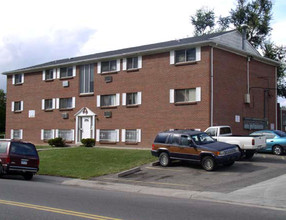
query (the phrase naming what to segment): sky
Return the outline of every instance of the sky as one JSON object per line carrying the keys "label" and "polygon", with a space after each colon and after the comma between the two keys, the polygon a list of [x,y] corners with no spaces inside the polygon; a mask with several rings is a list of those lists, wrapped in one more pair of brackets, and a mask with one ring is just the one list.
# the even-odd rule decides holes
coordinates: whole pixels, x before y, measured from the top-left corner
{"label": "sky", "polygon": [[[214,10],[216,15],[227,16],[232,8],[236,6],[236,0],[202,0],[198,1],[190,0],[78,0],[0,0],[0,73],[30,66],[54,60],[107,51],[188,37],[193,36],[194,29],[190,22],[190,16],[195,14],[196,10],[204,7]],[[273,0],[273,18],[271,23],[272,31],[271,40],[277,44],[286,46],[286,36],[285,32],[286,22],[286,0]],[[0,75],[0,89],[6,90],[6,76]],[[279,99],[282,105],[286,105],[286,99]]]}

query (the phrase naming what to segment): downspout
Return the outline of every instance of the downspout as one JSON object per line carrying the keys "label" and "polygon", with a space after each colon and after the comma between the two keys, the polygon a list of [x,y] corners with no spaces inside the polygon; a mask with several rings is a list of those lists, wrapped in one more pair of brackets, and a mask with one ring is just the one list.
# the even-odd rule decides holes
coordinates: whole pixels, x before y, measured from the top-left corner
{"label": "downspout", "polygon": [[247,57],[247,94],[250,94],[250,79],[249,76],[250,78],[249,69],[249,65],[251,58],[249,57]]}
{"label": "downspout", "polygon": [[211,60],[210,65],[211,63],[210,67],[211,71],[210,69],[211,77],[211,99],[210,106],[211,104],[210,109],[211,107],[210,116],[210,126],[213,126],[213,117],[214,109],[214,105],[213,101],[214,97],[213,93],[214,87],[213,79],[214,75],[213,66],[213,47],[211,47]]}
{"label": "downspout", "polygon": [[[276,130],[278,129],[278,125],[277,122],[278,124],[277,111],[277,67],[275,67],[275,126]],[[282,113],[281,115],[281,131],[282,129]]]}

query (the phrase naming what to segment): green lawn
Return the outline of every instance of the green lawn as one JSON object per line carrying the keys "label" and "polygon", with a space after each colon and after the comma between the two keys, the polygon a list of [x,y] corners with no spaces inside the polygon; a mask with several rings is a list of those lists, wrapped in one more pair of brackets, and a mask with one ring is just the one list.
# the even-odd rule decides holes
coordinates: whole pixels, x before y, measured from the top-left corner
{"label": "green lawn", "polygon": [[49,145],[45,145],[37,146],[36,144],[36,149],[48,149],[53,147]]}
{"label": "green lawn", "polygon": [[86,179],[107,174],[116,173],[125,170],[148,163],[156,160],[156,158],[151,155],[150,150],[132,150],[114,149],[94,148],[90,148],[80,147],[78,148],[67,148],[51,150],[41,151],[39,152],[40,160],[40,169],[39,174],[59,176],[79,178]]}

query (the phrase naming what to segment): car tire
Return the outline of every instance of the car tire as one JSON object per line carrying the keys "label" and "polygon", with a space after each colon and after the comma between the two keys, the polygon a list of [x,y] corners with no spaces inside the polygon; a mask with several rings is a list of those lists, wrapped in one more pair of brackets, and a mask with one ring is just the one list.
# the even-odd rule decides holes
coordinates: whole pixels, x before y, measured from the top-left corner
{"label": "car tire", "polygon": [[216,168],[216,164],[214,158],[210,156],[206,156],[201,160],[201,164],[203,168],[207,171],[212,171]]}
{"label": "car tire", "polygon": [[27,180],[31,180],[33,177],[33,173],[26,173],[24,174],[23,175],[24,179]]}
{"label": "car tire", "polygon": [[162,152],[159,156],[159,162],[161,166],[166,167],[170,165],[170,158],[168,153],[166,152]]}
{"label": "car tire", "polygon": [[246,151],[245,154],[245,158],[248,159],[252,159],[253,155],[254,157],[255,152],[253,151]]}
{"label": "car tire", "polygon": [[283,150],[282,150],[281,146],[275,145],[277,146],[274,146],[272,150],[273,154],[278,155],[282,155],[283,154]]}
{"label": "car tire", "polygon": [[3,173],[3,168],[1,164],[0,165],[0,177],[2,177],[2,176],[4,172]]}

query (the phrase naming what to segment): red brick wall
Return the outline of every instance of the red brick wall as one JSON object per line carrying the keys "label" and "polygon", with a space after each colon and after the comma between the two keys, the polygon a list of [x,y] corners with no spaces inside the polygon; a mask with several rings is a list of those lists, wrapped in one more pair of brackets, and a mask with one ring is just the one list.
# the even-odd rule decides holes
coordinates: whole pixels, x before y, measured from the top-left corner
{"label": "red brick wall", "polygon": [[[244,104],[244,96],[247,92],[247,58],[218,49],[214,49],[214,125],[231,125],[234,134],[247,134],[251,132],[243,128],[243,117],[252,118],[257,118],[264,119],[264,90],[252,88],[250,90],[251,104]],[[257,61],[252,59],[249,66],[250,78],[250,87],[275,88],[275,67]],[[270,90],[267,99],[268,102],[266,110],[266,116],[269,120],[269,129],[270,127],[270,123],[275,123],[275,107],[276,103],[275,90]],[[240,123],[235,122],[235,115],[240,115]]]}
{"label": "red brick wall", "polygon": [[[96,129],[120,129],[120,142],[121,140],[121,129],[141,129],[142,134],[141,138],[142,142],[137,146],[150,147],[158,131],[173,128],[206,128],[209,124],[209,48],[202,48],[201,55],[201,61],[195,64],[180,66],[170,65],[170,52],[143,56],[142,67],[139,71],[131,72],[123,71],[113,74],[98,75],[95,67],[95,92],[94,96],[89,96],[79,97],[79,69],[77,69],[77,76],[68,80],[70,85],[67,89],[62,86],[62,80],[56,79],[50,82],[42,81],[42,72],[25,74],[25,79],[24,84],[17,86],[12,85],[12,77],[8,76],[7,101],[7,126],[6,131],[7,137],[10,137],[10,129],[23,129],[23,139],[37,144],[44,143],[40,140],[41,134],[41,129],[75,129],[75,119],[74,114],[83,107],[87,107],[97,114],[96,125]],[[176,106],[169,103],[169,89],[197,88],[195,87],[201,87],[201,101],[196,104]],[[70,111],[64,111],[55,110],[48,112],[41,110],[41,100],[51,98],[64,98],[67,97],[76,97],[76,108]],[[104,109],[96,107],[96,95],[114,94],[120,92],[120,106],[109,109]],[[142,104],[137,107],[129,108],[122,105],[122,93],[135,92],[142,91]],[[24,101],[24,110],[20,113],[15,113],[11,112],[11,101]],[[28,110],[36,110],[36,118],[28,118]],[[105,83],[104,76],[110,75],[114,78],[112,83]],[[112,111],[112,118],[104,118],[104,111]],[[69,119],[62,119],[61,113],[69,112]],[[121,142],[116,145],[126,145]]]}

